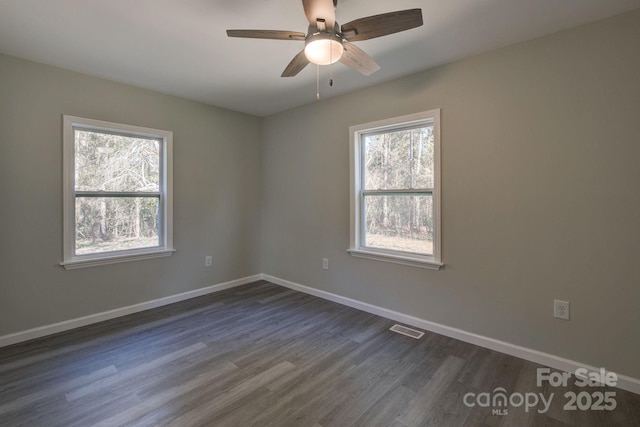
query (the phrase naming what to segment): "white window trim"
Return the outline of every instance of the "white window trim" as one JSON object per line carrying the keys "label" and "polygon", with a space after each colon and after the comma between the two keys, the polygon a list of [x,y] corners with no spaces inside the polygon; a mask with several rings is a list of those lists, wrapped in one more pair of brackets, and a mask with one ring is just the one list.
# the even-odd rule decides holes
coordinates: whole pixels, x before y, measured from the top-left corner
{"label": "white window trim", "polygon": [[[173,161],[172,153],[173,133],[168,131],[110,122],[67,115],[63,115],[63,260],[60,264],[67,270],[154,258],[170,256],[175,250],[173,246],[173,181],[172,177]],[[150,248],[141,248],[96,254],[74,255],[75,241],[75,147],[74,126],[90,129],[125,133],[143,137],[150,137],[160,139],[163,145],[161,158],[162,164],[160,180],[160,190],[161,196],[160,203],[159,246]]]}
{"label": "white window trim", "polygon": [[[386,262],[438,270],[444,266],[441,256],[442,252],[441,223],[441,198],[440,123],[440,108],[428,111],[362,124],[349,127],[350,137],[350,247],[348,251],[352,256]],[[363,231],[361,221],[362,216],[361,177],[361,148],[362,134],[394,128],[406,125],[417,125],[423,123],[432,123],[434,128],[434,185],[433,189],[434,225],[434,238],[433,255],[429,256],[361,246]]]}

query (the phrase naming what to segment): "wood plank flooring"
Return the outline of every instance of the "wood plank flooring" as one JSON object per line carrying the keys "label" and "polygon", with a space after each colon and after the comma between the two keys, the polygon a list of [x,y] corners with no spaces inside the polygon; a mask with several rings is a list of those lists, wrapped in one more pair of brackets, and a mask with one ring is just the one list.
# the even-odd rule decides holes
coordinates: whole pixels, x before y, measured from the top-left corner
{"label": "wood plank flooring", "polygon": [[[259,282],[44,338],[0,349],[0,426],[308,426],[312,427],[347,426],[640,426],[640,396],[617,389],[580,388],[572,381],[565,387],[536,386],[536,364],[428,332],[420,341],[388,330],[395,322],[265,282]],[[517,402],[507,407],[467,405],[463,402],[478,403],[481,392],[493,397],[500,386],[508,396],[514,394],[541,393],[554,398],[546,411],[541,403],[527,410]],[[590,397],[603,390],[615,393],[616,408],[612,411],[564,410],[566,392],[586,392]]]}

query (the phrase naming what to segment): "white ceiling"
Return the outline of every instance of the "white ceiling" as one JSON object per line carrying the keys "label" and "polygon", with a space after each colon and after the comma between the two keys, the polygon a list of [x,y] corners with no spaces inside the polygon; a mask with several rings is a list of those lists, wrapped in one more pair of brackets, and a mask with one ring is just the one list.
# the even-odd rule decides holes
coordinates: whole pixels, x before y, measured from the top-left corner
{"label": "white ceiling", "polygon": [[[315,101],[316,67],[309,65],[297,77],[281,78],[280,74],[289,62],[304,46],[304,42],[228,38],[225,32],[227,28],[288,30],[306,32],[308,25],[299,0],[0,0],[0,52],[72,70],[260,116],[268,115]],[[336,17],[341,24],[361,17],[403,9],[422,8],[425,25],[405,32],[356,43],[379,63],[382,69],[367,78],[339,63],[321,68],[321,96],[325,98],[399,77],[465,57],[598,20],[640,7],[640,0],[394,0],[339,0]],[[329,68],[333,71],[334,87],[328,87]]]}

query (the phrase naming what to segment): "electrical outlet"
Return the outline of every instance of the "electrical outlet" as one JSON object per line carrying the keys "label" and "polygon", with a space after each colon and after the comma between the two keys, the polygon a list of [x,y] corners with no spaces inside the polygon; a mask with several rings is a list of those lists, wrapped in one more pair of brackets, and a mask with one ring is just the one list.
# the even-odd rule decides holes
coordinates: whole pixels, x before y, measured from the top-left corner
{"label": "electrical outlet", "polygon": [[205,259],[205,267],[211,267],[212,265],[212,256],[206,256]]}
{"label": "electrical outlet", "polygon": [[329,262],[327,258],[323,258],[322,261],[322,268],[326,270],[328,270],[329,266]]}
{"label": "electrical outlet", "polygon": [[570,304],[568,301],[554,300],[554,317],[559,319],[566,320],[570,320]]}

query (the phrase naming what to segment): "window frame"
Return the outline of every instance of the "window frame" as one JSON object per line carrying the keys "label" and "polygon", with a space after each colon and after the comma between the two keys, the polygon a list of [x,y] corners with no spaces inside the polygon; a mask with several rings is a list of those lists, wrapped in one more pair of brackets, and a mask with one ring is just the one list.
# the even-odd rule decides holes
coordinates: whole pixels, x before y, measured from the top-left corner
{"label": "window frame", "polygon": [[[371,122],[349,127],[350,139],[350,244],[348,251],[352,256],[386,262],[438,270],[444,266],[442,259],[441,210],[441,165],[440,108],[432,110]],[[389,249],[368,247],[362,245],[364,230],[364,193],[376,193],[364,188],[364,171],[362,165],[364,156],[363,143],[363,137],[375,133],[383,133],[421,126],[432,125],[434,136],[434,179],[432,193],[434,230],[432,255],[423,255]],[[387,193],[394,193],[390,189]]]}
{"label": "window frame", "polygon": [[[66,270],[169,256],[175,251],[173,247],[173,181],[172,177],[173,161],[173,132],[169,131],[67,115],[63,115],[63,261],[60,263]],[[153,247],[129,249],[80,255],[75,254],[76,223],[75,218],[75,195],[88,192],[75,190],[75,128],[85,130],[121,134],[126,136],[152,138],[160,141],[160,159],[159,196],[154,193],[154,197],[159,197],[158,227],[159,245]],[[120,192],[130,195],[134,193]]]}

